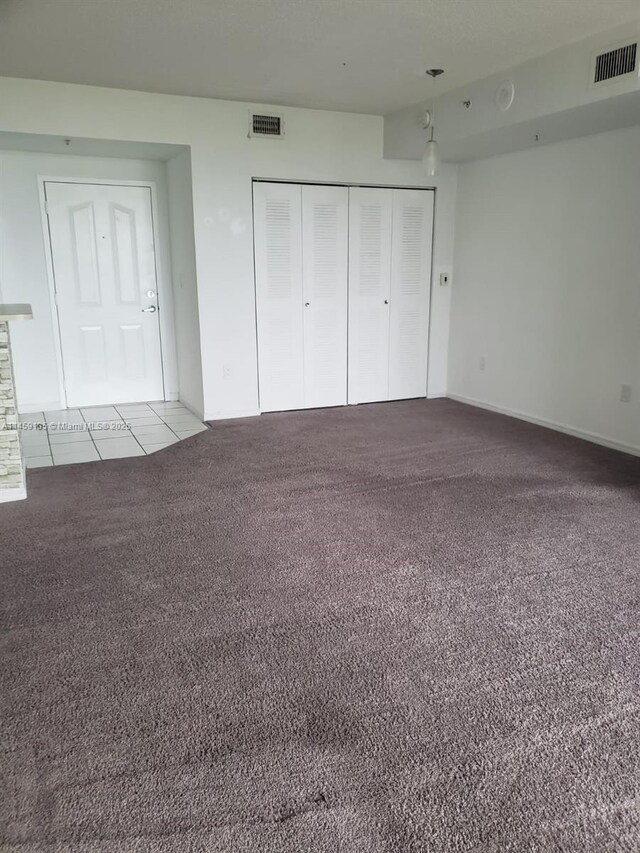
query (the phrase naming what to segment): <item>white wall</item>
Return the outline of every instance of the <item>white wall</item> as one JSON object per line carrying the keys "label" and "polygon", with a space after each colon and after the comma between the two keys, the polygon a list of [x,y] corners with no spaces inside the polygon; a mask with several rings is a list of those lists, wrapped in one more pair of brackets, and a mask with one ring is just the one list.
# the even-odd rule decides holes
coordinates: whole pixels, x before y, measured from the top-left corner
{"label": "white wall", "polygon": [[[380,117],[284,108],[286,135],[283,140],[247,139],[249,104],[6,78],[0,78],[0,131],[180,144],[191,146],[195,246],[203,380],[204,413],[209,418],[257,413],[258,402],[253,267],[251,178],[255,177],[418,186],[426,184],[419,162],[383,160],[383,121]],[[433,306],[429,377],[431,391],[442,392],[446,384],[448,294],[438,294]],[[439,266],[450,266],[453,196],[455,189],[454,168],[448,167],[439,180],[435,254]]]}
{"label": "white wall", "polygon": [[195,244],[193,218],[192,178],[189,150],[167,161],[167,179],[174,301],[174,312],[178,361],[178,371],[180,398],[190,409],[202,417],[204,409],[199,313],[195,256]]}
{"label": "white wall", "polygon": [[[159,218],[157,224],[160,241],[157,254],[160,277],[160,289],[165,291],[170,304],[170,266],[165,169],[162,162],[44,154],[25,152],[0,151],[0,279],[1,297],[4,302],[31,303],[35,319],[27,323],[13,325],[11,332],[17,397],[20,410],[24,412],[60,408],[62,404],[60,392],[61,372],[54,336],[54,318],[51,304],[38,177],[149,181],[156,182]],[[178,388],[172,315],[172,309],[163,315],[163,347],[165,355],[165,378],[168,393],[175,398]]]}
{"label": "white wall", "polygon": [[[451,395],[566,428],[624,448],[640,450],[640,128],[635,127],[486,160],[459,167],[448,389]],[[633,385],[632,403],[620,403],[620,385]],[[480,370],[480,358],[486,358],[485,371]]]}
{"label": "white wall", "polygon": [[443,397],[447,395],[448,379],[448,355],[450,331],[450,307],[452,290],[450,284],[444,287],[440,285],[440,275],[445,272],[449,273],[449,280],[455,277],[454,260],[454,231],[457,182],[457,168],[443,164],[439,170],[435,203],[433,258],[433,275],[431,297],[431,313],[429,339],[428,397]]}

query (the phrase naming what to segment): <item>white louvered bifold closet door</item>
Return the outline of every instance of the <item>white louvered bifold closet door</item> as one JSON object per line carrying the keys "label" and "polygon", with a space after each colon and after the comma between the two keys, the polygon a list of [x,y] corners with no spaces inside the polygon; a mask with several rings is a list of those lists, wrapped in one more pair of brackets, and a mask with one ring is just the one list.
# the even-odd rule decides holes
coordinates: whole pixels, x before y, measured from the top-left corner
{"label": "white louvered bifold closet door", "polygon": [[379,188],[324,186],[257,182],[254,186],[254,226],[260,404],[262,412],[361,403],[426,396],[426,386],[434,192],[429,191]]}
{"label": "white louvered bifold closet door", "polygon": [[303,305],[302,278],[302,234],[301,189],[299,185],[287,184],[254,183],[254,232],[260,407],[263,412],[300,408],[304,408]]}
{"label": "white louvered bifold closet door", "polygon": [[388,399],[418,398],[426,396],[427,376],[427,351],[428,345],[433,219],[433,191],[394,189],[393,194],[393,210],[389,344],[389,378]]}
{"label": "white louvered bifold closet door", "polygon": [[302,186],[302,234],[304,321],[304,405],[309,408],[343,405],[347,404],[347,281],[348,259],[348,190],[345,186]]}
{"label": "white louvered bifold closet door", "polygon": [[349,190],[349,380],[348,403],[361,403],[388,399],[389,369],[389,324],[393,193],[388,189],[354,187]]}

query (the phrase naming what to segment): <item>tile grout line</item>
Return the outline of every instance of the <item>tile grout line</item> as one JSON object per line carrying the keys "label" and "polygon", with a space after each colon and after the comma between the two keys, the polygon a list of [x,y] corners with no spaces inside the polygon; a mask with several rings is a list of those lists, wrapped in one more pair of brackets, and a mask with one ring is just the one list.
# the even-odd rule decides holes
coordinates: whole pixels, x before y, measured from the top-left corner
{"label": "tile grout line", "polygon": [[88,422],[84,415],[83,411],[79,408],[80,416],[82,417],[83,421],[87,426],[87,431],[89,436],[89,440],[91,441],[96,453],[98,457],[98,461],[103,461],[96,443],[94,437],[91,435],[91,431],[88,427]]}
{"label": "tile grout line", "polygon": [[143,455],[148,455],[145,449],[140,442],[130,429],[130,433],[136,442],[143,451]]}
{"label": "tile grout line", "polygon": [[[53,452],[53,445],[52,445],[47,420],[47,433],[48,441],[50,449],[50,455],[52,463],[52,467],[63,463],[56,462]],[[77,411],[81,419],[83,426],[87,424],[86,420],[81,409],[77,407]],[[89,440],[92,440],[89,430],[87,428],[87,432],[89,436]],[[65,442],[61,442],[60,444],[65,444]]]}
{"label": "tile grout line", "polygon": [[[121,420],[126,424],[128,424],[126,417],[120,410],[119,406],[120,406],[125,404],[111,404],[110,406],[106,406],[101,408],[113,408],[113,409]],[[100,461],[105,461],[101,454],[100,449],[93,436],[90,436],[93,442]],[[127,430],[122,432],[127,433],[135,439],[130,427],[128,426]],[[127,436],[123,434],[112,440],[117,440],[121,438],[126,438]],[[126,456],[121,458],[127,458]]]}
{"label": "tile grout line", "polygon": [[[99,448],[96,442],[94,437],[88,428],[89,438],[94,448],[98,457],[98,461],[104,461],[103,457],[101,456]],[[85,417],[83,411],[79,410],[82,418],[87,425],[89,423]],[[113,406],[114,412],[115,410],[118,415],[119,413],[115,406]]]}
{"label": "tile grout line", "polygon": [[[144,455],[149,455],[154,452],[157,445],[164,447],[177,443],[183,440],[175,428],[164,417],[183,409],[185,416],[190,416],[196,419],[200,426],[207,428],[205,424],[179,401],[175,401],[177,405],[158,411],[154,410],[149,402],[122,404],[108,404],[104,406],[86,407],[87,408],[110,408],[114,410],[120,420],[127,424],[128,428],[120,438],[133,437],[137,446],[142,450]],[[157,418],[160,422],[157,426],[165,426],[174,437],[174,440],[147,443],[155,449],[148,451],[143,443],[145,436],[136,437],[127,417],[120,409],[127,406],[145,411],[143,417]],[[88,427],[89,423],[81,407],[75,409],[80,416],[82,425],[87,427],[88,442],[78,442],[78,451],[81,445],[85,447],[90,443],[98,457],[99,462],[104,460],[100,452],[100,444],[91,433]],[[47,456],[52,466],[69,463],[55,461],[49,428],[49,422],[44,411],[40,413],[45,429],[48,451]],[[69,446],[72,442],[60,442],[59,446]],[[59,412],[61,416],[71,410],[67,409]],[[157,401],[161,404],[169,401]],[[186,431],[193,432],[188,427]]]}
{"label": "tile grout line", "polygon": [[[144,455],[149,455],[147,451],[138,438],[132,431],[130,427],[130,432],[133,437],[136,441],[142,450]],[[149,403],[145,403],[144,406],[148,413],[147,417],[157,416],[153,409],[150,407]],[[116,410],[120,413],[119,409]],[[122,417],[125,418],[124,414]]]}
{"label": "tile grout line", "polygon": [[[34,413],[35,417],[41,416],[45,429],[44,430],[47,440],[48,454],[47,454],[51,461],[52,466],[54,464],[53,460],[53,456],[51,444],[49,439],[48,426],[44,411]],[[29,467],[26,462],[27,458],[28,458],[24,452],[24,462],[25,468]]]}
{"label": "tile grout line", "polygon": [[[43,419],[45,424],[45,429],[47,437],[47,443],[49,447],[49,457],[51,461],[51,465],[54,467],[59,464],[55,459],[53,452],[53,445],[51,441],[51,434],[49,431],[49,421],[46,416],[45,412],[42,412]],[[78,408],[77,411],[81,419],[83,424],[87,423],[80,408]],[[58,410],[61,412],[66,410]]]}
{"label": "tile grout line", "polygon": [[163,424],[173,433],[180,442],[180,438],[167,422],[160,415]]}
{"label": "tile grout line", "polygon": [[94,438],[93,437],[89,431],[89,437],[94,447],[100,461],[103,461],[96,443]]}

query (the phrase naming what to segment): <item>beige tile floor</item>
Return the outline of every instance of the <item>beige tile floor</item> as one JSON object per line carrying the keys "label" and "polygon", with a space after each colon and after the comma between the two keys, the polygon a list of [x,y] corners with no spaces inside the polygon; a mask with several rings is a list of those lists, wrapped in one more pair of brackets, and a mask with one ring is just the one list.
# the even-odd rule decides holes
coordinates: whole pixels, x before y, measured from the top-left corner
{"label": "beige tile floor", "polygon": [[21,415],[21,442],[27,468],[34,468],[150,454],[208,428],[196,416],[179,402],[152,402],[65,410]]}

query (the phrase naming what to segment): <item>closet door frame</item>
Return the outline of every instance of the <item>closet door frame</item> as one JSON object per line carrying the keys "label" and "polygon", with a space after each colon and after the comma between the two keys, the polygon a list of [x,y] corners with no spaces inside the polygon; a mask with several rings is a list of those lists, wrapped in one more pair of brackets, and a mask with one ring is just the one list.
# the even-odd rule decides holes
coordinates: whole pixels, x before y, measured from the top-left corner
{"label": "closet door frame", "polygon": [[[251,187],[253,202],[253,214],[252,226],[253,230],[254,252],[253,262],[254,268],[254,293],[256,317],[256,337],[258,341],[258,314],[259,310],[258,301],[257,281],[258,273],[257,266],[255,224],[255,186],[261,184],[272,184],[295,185],[301,189],[306,186],[330,187],[361,188],[392,190],[412,190],[431,194],[433,199],[432,208],[433,212],[431,242],[431,258],[430,281],[427,291],[427,304],[426,308],[428,319],[426,345],[427,357],[426,368],[427,378],[424,389],[424,397],[428,399],[429,371],[429,348],[431,339],[432,305],[432,293],[434,285],[434,262],[433,253],[436,215],[437,191],[436,187],[410,185],[357,183],[334,181],[313,181],[301,179],[271,178],[259,176],[251,178]],[[273,411],[263,407],[260,395],[260,353],[258,347],[257,351],[258,361],[257,365],[258,379],[259,400],[258,413]],[[348,385],[348,395],[350,390]]]}

